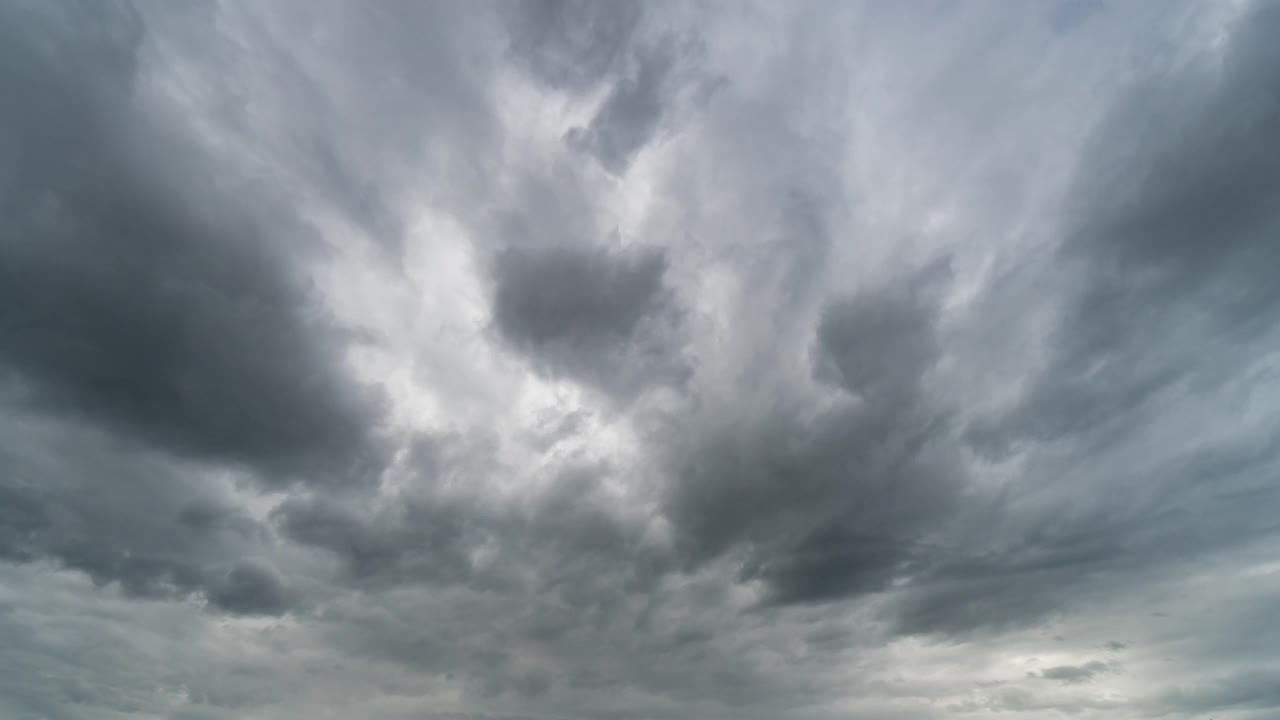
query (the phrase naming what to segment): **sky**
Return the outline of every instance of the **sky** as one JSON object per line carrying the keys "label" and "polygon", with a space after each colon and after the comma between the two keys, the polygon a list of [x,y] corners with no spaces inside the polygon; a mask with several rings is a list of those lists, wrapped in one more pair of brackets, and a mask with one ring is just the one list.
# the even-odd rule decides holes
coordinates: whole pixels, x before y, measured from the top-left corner
{"label": "sky", "polygon": [[1262,720],[1280,713],[1280,196],[1280,1],[826,1],[0,0],[0,432],[0,716],[17,720],[939,720],[959,718]]}

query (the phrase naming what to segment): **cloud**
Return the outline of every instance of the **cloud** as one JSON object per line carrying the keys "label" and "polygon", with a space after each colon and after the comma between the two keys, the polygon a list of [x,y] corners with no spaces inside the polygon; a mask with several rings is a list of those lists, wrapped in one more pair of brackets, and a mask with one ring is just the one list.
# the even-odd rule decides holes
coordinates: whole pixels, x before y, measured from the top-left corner
{"label": "cloud", "polygon": [[[1246,493],[1261,492],[1275,459],[1259,447],[1244,428],[1188,447],[1154,449],[1196,416],[1219,411],[1217,401],[1253,386],[1247,369],[1270,336],[1259,323],[1276,311],[1267,282],[1255,271],[1272,250],[1265,237],[1278,219],[1260,193],[1278,178],[1265,150],[1276,138],[1266,117],[1275,112],[1270,99],[1254,92],[1260,80],[1280,70],[1259,32],[1274,23],[1273,11],[1261,6],[1240,19],[1217,71],[1200,65],[1139,81],[1106,115],[1088,143],[1069,193],[1068,223],[1051,266],[1024,269],[1045,289],[1061,289],[1060,305],[1045,342],[1043,363],[1008,409],[973,421],[964,431],[971,447],[988,461],[1019,464],[1042,479],[991,500],[990,509],[975,513],[974,546],[965,560],[935,558],[935,569],[918,577],[898,619],[909,630],[956,632],[1040,621],[1128,575],[1217,550],[1271,530],[1233,490],[1205,498],[1192,489],[1212,480]],[[1191,501],[1216,508],[1213,514],[1193,517],[1184,510]],[[1053,490],[1054,482],[1079,482],[1072,492]],[[1196,527],[1194,544],[1176,542],[1191,527]]]}
{"label": "cloud", "polygon": [[1077,666],[1067,665],[1047,668],[1032,676],[1048,680],[1058,681],[1065,684],[1078,684],[1087,682],[1102,673],[1108,672],[1110,668],[1106,663],[1099,661],[1091,661],[1082,665]]}
{"label": "cloud", "polygon": [[683,79],[677,74],[689,74],[678,64],[695,64],[697,56],[696,49],[681,48],[673,38],[667,38],[663,43],[637,51],[628,72],[618,79],[601,106],[587,126],[571,128],[565,135],[565,141],[571,147],[589,153],[607,170],[615,174],[624,173],[640,150],[654,139],[669,108],[680,100],[679,95],[688,78]]}
{"label": "cloud", "polygon": [[287,608],[286,592],[277,573],[271,567],[256,563],[245,562],[236,565],[208,594],[210,602],[221,608],[233,613],[247,615],[260,614],[280,616]]}
{"label": "cloud", "polygon": [[763,580],[778,603],[823,601],[883,589],[929,541],[934,524],[946,517],[961,480],[947,464],[950,447],[946,417],[923,401],[920,378],[937,359],[933,334],[937,308],[923,287],[903,290],[887,289],[837,301],[824,308],[815,335],[816,373],[849,394],[833,408],[804,417],[805,408],[781,408],[768,416],[746,419],[729,411],[691,445],[678,451],[676,477],[664,504],[688,562],[696,564],[738,548],[746,550],[743,578]]}
{"label": "cloud", "polygon": [[79,417],[186,457],[243,464],[261,470],[264,483],[346,482],[373,449],[371,434],[377,411],[372,395],[344,374],[340,336],[313,302],[293,264],[304,251],[301,225],[257,202],[263,191],[183,141],[135,104],[134,69],[143,26],[127,6],[107,4],[93,10],[100,18],[67,17],[64,24],[35,12],[14,17],[5,53],[15,70],[9,82],[29,101],[4,112],[5,135],[21,150],[8,165],[5,211],[8,241],[0,248],[0,301],[6,308],[0,360],[11,373],[9,395],[57,415]]}
{"label": "cloud", "polygon": [[545,249],[509,248],[500,252],[494,262],[493,323],[500,337],[530,357],[536,369],[552,377],[568,377],[624,394],[632,394],[654,382],[678,382],[685,371],[679,352],[679,310],[665,281],[668,261],[661,250],[596,247],[553,246]]}
{"label": "cloud", "polygon": [[513,3],[506,7],[504,16],[511,39],[510,53],[540,79],[553,87],[583,92],[600,82],[625,61],[625,54],[642,18],[643,7],[631,5],[604,5],[576,0],[537,0],[526,3]]}
{"label": "cloud", "polygon": [[269,544],[264,528],[237,506],[235,497],[227,486],[186,466],[149,452],[125,446],[97,432],[30,417],[8,416],[3,421],[8,444],[0,456],[3,478],[0,488],[6,510],[0,517],[0,558],[24,562],[53,559],[68,568],[80,571],[100,585],[115,583],[128,595],[151,599],[202,596],[218,610],[236,614],[279,614],[289,608],[280,578],[256,566],[239,564],[238,556]]}
{"label": "cloud", "polygon": [[482,540],[474,537],[472,528],[474,508],[414,503],[397,506],[379,514],[361,512],[350,504],[321,499],[307,501],[292,500],[278,507],[274,512],[284,534],[291,539],[331,551],[343,559],[348,573],[360,581],[404,583],[416,579],[446,582],[466,582],[471,574],[470,550]]}
{"label": "cloud", "polygon": [[576,95],[587,95],[603,84],[610,88],[587,125],[571,127],[562,137],[568,146],[594,157],[605,170],[616,175],[625,174],[637,153],[654,139],[666,119],[715,83],[701,71],[702,49],[696,38],[682,38],[670,31],[648,27],[644,9],[637,6],[603,6],[571,0],[541,0],[503,8],[510,39],[509,55],[548,87]]}
{"label": "cloud", "polygon": [[440,4],[74,2],[13,1],[0,8],[0,90],[19,101],[0,107],[0,657],[0,716],[240,718],[245,717],[736,719],[942,718],[998,710],[1014,720],[1064,713],[1091,719],[1264,713],[1275,704],[1264,678],[1275,663],[1277,439],[1275,242],[1278,185],[1276,8],[1267,3],[1145,5],[1086,2],[995,8],[924,3],[602,4],[575,0]]}
{"label": "cloud", "polygon": [[1268,194],[1280,180],[1280,167],[1274,161],[1276,99],[1255,90],[1280,68],[1280,60],[1264,37],[1280,16],[1262,4],[1239,21],[1217,72],[1200,66],[1145,82],[1111,112],[1093,139],[1077,176],[1070,210],[1074,221],[1060,250],[1060,271],[1079,273],[1059,326],[1054,329],[1048,365],[1017,407],[1006,416],[975,429],[975,437],[1001,446],[1024,439],[1047,441],[1104,432],[1113,435],[1142,420],[1158,396],[1183,383],[1218,384],[1237,368],[1228,355],[1203,352],[1204,347],[1238,347],[1244,352],[1262,335],[1279,297],[1259,271],[1274,251],[1269,239],[1278,220]]}
{"label": "cloud", "polygon": [[1265,679],[1271,674],[1264,670],[1253,670],[1205,680],[1190,687],[1176,689],[1166,693],[1156,702],[1155,709],[1164,714],[1174,713],[1201,714],[1212,712],[1226,712],[1234,709],[1249,708],[1272,709],[1280,706],[1280,692],[1276,691],[1274,684]]}

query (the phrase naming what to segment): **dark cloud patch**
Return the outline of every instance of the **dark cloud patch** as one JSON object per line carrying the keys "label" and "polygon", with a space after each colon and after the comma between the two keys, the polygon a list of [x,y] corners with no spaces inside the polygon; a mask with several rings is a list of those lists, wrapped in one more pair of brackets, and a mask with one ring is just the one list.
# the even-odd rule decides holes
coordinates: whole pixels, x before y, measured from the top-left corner
{"label": "dark cloud patch", "polygon": [[686,371],[677,346],[679,311],[665,280],[668,259],[662,251],[586,247],[556,246],[538,249],[510,248],[499,253],[493,264],[494,283],[493,323],[501,338],[530,357],[536,369],[546,375],[570,377],[621,395],[630,395],[655,382],[677,382]]}
{"label": "dark cloud patch", "polygon": [[1110,671],[1110,666],[1106,663],[1099,661],[1091,661],[1082,665],[1076,666],[1058,666],[1047,668],[1037,673],[1033,673],[1032,676],[1048,680],[1058,681],[1064,684],[1083,684],[1093,679],[1098,675]]}
{"label": "dark cloud patch", "polygon": [[269,566],[255,562],[241,562],[234,567],[218,582],[207,591],[206,598],[216,606],[230,613],[241,615],[281,615],[288,609],[289,605],[286,591],[278,574]]}
{"label": "dark cloud patch", "polygon": [[234,567],[238,553],[270,543],[264,529],[242,512],[233,509],[214,487],[205,488],[187,477],[191,470],[87,430],[6,416],[4,428],[7,441],[0,454],[0,559],[23,562],[51,559],[69,569],[81,571],[99,585],[115,583],[128,595],[157,599],[204,595],[217,608],[235,614],[258,613],[280,614],[288,608],[281,581],[274,575],[265,580],[254,566]]}
{"label": "dark cloud patch", "polygon": [[573,343],[588,343],[603,337],[625,337],[634,333],[645,318],[660,307],[663,275],[666,267],[665,256],[658,252],[628,255],[601,250],[595,251],[559,247],[532,253],[515,249],[503,253],[497,260],[498,291],[495,306],[495,319],[500,330],[513,341],[538,345],[564,340]]}
{"label": "dark cloud patch", "polygon": [[921,377],[937,359],[940,349],[936,336],[937,288],[949,272],[945,263],[938,263],[929,267],[903,289],[860,297],[830,305],[823,312],[818,329],[816,373],[819,377],[842,387],[870,404],[889,410],[918,395]]}
{"label": "dark cloud patch", "polygon": [[950,449],[948,421],[921,396],[922,375],[936,359],[934,324],[938,310],[920,282],[834,302],[825,309],[817,331],[815,372],[857,396],[807,419],[796,409],[780,409],[764,418],[731,418],[683,450],[665,504],[689,563],[694,565],[739,547],[747,552],[742,578],[764,581],[776,603],[819,602],[883,588],[922,547],[931,530],[947,513],[960,486]]}
{"label": "dark cloud patch", "polygon": [[5,8],[5,95],[26,98],[0,111],[0,132],[6,147],[3,239],[0,252],[0,360],[18,379],[20,399],[54,414],[79,417],[184,456],[252,466],[266,482],[345,480],[373,453],[369,432],[376,416],[372,399],[343,374],[339,338],[293,268],[301,259],[300,226],[255,200],[266,193],[246,178],[237,178],[136,104],[133,84],[135,56],[144,30],[127,5],[95,4],[89,16],[58,17],[59,10],[25,12],[21,3]]}

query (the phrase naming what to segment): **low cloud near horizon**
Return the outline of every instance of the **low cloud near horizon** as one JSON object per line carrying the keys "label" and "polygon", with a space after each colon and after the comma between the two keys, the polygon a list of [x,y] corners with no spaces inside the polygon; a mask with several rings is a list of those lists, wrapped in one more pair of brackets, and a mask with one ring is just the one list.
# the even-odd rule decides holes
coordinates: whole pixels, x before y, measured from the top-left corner
{"label": "low cloud near horizon", "polygon": [[0,0],[0,355],[0,715],[19,720],[367,718],[413,720],[937,720],[970,716],[1259,720],[1280,714],[1280,522],[1280,281],[1280,2],[759,2]]}

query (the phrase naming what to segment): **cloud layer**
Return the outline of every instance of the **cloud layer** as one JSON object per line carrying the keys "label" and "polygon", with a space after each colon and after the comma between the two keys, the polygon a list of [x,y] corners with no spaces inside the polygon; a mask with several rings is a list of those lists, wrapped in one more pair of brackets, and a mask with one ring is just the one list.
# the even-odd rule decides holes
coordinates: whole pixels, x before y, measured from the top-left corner
{"label": "cloud layer", "polygon": [[945,718],[999,711],[1012,718],[1265,718],[1280,710],[1275,599],[1280,415],[1275,394],[1280,243],[1280,10],[1273,2],[1133,4],[1069,0],[1046,4],[416,2],[8,2],[1,2],[0,123],[0,715],[18,718],[635,718]]}

